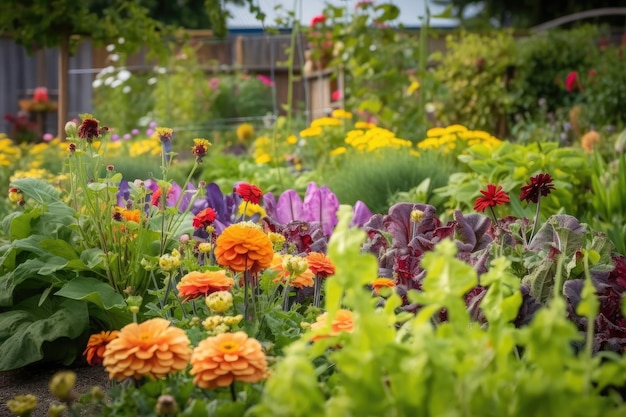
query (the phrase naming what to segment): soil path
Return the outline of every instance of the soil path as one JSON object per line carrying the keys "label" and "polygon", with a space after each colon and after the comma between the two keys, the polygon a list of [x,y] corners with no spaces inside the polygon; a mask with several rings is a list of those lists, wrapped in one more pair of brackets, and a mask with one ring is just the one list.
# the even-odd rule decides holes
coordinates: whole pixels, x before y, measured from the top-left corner
{"label": "soil path", "polygon": [[91,367],[87,366],[79,367],[63,367],[51,365],[43,365],[39,364],[26,367],[15,370],[0,372],[0,417],[10,417],[11,414],[6,404],[8,400],[18,395],[33,394],[39,399],[37,408],[30,417],[47,417],[49,404],[57,399],[49,392],[48,383],[55,373],[62,370],[70,370],[75,372],[77,376],[75,392],[81,395],[90,391],[93,386],[98,386],[105,390],[109,388],[109,379],[101,366]]}

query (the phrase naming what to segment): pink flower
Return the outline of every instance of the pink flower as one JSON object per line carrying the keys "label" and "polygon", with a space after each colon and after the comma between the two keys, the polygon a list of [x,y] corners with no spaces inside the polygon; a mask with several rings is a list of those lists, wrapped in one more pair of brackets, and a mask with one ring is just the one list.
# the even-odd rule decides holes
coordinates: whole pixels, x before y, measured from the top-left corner
{"label": "pink flower", "polygon": [[326,20],[326,16],[322,14],[321,15],[317,15],[313,17],[310,23],[310,27],[314,27],[319,24],[323,24]]}
{"label": "pink flower", "polygon": [[577,88],[579,87],[578,78],[578,73],[575,71],[571,71],[567,76],[565,82],[566,89],[568,92],[572,92]]}
{"label": "pink flower", "polygon": [[34,89],[33,100],[35,102],[42,103],[47,102],[49,101],[49,97],[47,88],[45,87],[37,87]]}
{"label": "pink flower", "polygon": [[219,78],[215,77],[214,77],[209,80],[209,86],[211,90],[214,90],[218,88],[220,83],[220,82]]}
{"label": "pink flower", "polygon": [[43,136],[43,140],[47,142],[52,140],[54,139],[54,135],[50,133],[45,133]]}
{"label": "pink flower", "polygon": [[334,90],[331,94],[331,100],[334,101],[338,101],[342,99],[342,92],[339,90]]}
{"label": "pink flower", "polygon": [[269,87],[273,87],[274,86],[274,82],[268,77],[260,74],[255,77],[265,85]]}

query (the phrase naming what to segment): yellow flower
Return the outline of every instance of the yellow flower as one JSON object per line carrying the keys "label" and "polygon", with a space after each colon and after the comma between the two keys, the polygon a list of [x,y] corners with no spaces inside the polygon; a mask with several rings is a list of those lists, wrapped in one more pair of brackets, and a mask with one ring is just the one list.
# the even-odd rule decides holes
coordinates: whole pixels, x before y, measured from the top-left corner
{"label": "yellow flower", "polygon": [[184,330],[171,325],[168,320],[160,318],[154,318],[141,323],[131,323],[120,330],[118,337],[107,345],[104,354],[103,364],[111,379],[122,379],[131,377],[137,379],[147,376],[154,378],[162,378],[173,372],[180,371],[187,367],[191,353],[190,342]]}
{"label": "yellow flower", "polygon": [[249,338],[246,333],[240,331],[235,333],[225,333],[208,338],[200,342],[193,352],[191,363],[192,367],[189,373],[194,377],[193,381],[198,386],[205,389],[212,389],[229,386],[235,381],[254,383],[266,378],[267,362],[261,345],[257,339]]}
{"label": "yellow flower", "polygon": [[271,162],[272,158],[270,154],[266,153],[263,153],[255,158],[255,163],[260,164],[266,164],[270,162]]}
{"label": "yellow flower", "polygon": [[414,80],[413,80],[407,89],[407,93],[408,95],[412,95],[413,93],[419,89],[420,85],[418,81]]}
{"label": "yellow flower", "polygon": [[341,147],[336,148],[330,152],[331,157],[332,156],[336,156],[344,154],[347,150],[346,147],[341,146]]}
{"label": "yellow flower", "polygon": [[339,126],[343,123],[339,119],[332,117],[322,117],[312,121],[310,125],[310,128],[320,127],[335,126]]}
{"label": "yellow flower", "polygon": [[242,142],[247,142],[251,140],[254,136],[254,126],[248,123],[243,123],[238,126],[236,130],[236,135],[239,141]]}
{"label": "yellow flower", "polygon": [[427,137],[437,137],[441,136],[446,132],[445,128],[441,127],[433,127],[426,132]]}
{"label": "yellow flower", "polygon": [[343,109],[334,109],[331,114],[333,118],[340,119],[352,119],[352,113],[349,112]]}
{"label": "yellow flower", "polygon": [[370,129],[376,127],[376,126],[374,123],[359,121],[355,123],[355,128],[358,129]]}
{"label": "yellow flower", "polygon": [[301,137],[314,137],[322,135],[322,131],[321,127],[317,126],[314,127],[312,126],[308,128],[301,131],[300,134]]}
{"label": "yellow flower", "polygon": [[263,207],[257,204],[242,201],[238,208],[238,215],[244,215],[245,210],[245,216],[248,218],[258,213],[262,219],[264,217],[267,215]]}
{"label": "yellow flower", "polygon": [[287,143],[291,145],[297,144],[298,138],[297,140],[297,136],[293,135],[291,135],[287,137]]}

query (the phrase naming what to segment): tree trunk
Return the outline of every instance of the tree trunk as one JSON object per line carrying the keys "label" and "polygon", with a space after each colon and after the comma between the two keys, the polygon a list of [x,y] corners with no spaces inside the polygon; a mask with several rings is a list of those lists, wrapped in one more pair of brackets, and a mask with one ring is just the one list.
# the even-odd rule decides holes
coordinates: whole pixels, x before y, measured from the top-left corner
{"label": "tree trunk", "polygon": [[58,137],[63,140],[66,138],[65,129],[64,129],[68,112],[68,78],[69,56],[69,37],[66,36],[59,44],[58,67],[58,96],[57,127]]}

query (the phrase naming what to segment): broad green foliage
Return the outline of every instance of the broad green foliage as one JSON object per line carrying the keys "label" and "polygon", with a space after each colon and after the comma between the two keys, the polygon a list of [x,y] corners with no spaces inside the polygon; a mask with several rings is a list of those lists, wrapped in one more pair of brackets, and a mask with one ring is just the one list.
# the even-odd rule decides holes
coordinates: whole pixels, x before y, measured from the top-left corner
{"label": "broad green foliage", "polygon": [[492,132],[499,137],[503,136],[503,129],[513,102],[512,82],[513,78],[513,68],[516,51],[516,42],[509,32],[491,33],[489,36],[469,33],[463,33],[458,37],[448,36],[446,53],[438,57],[440,62],[434,73],[435,79],[443,85],[446,94],[439,99],[440,115],[443,122],[447,124],[459,123],[473,128]]}
{"label": "broad green foliage", "polygon": [[559,147],[557,143],[534,143],[523,145],[506,142],[493,151],[481,146],[471,147],[466,154],[459,156],[459,160],[466,165],[468,172],[455,173],[450,176],[448,185],[435,190],[435,194],[448,199],[447,208],[467,210],[472,208],[481,188],[488,183],[500,184],[506,192],[512,195],[510,205],[496,208],[496,212],[505,215],[532,218],[535,207],[529,207],[519,200],[520,187],[532,176],[542,172],[548,172],[554,179],[556,188],[549,196],[542,200],[541,213],[543,219],[553,214],[561,212],[584,218],[590,208],[585,203],[590,181],[590,169],[587,158],[581,149],[570,147]]}
{"label": "broad green foliage", "polygon": [[[626,253],[626,226],[624,222],[626,218],[626,154],[619,155],[612,161],[608,161],[599,153],[594,153],[592,163],[593,174],[591,178],[592,196],[591,202],[593,209],[592,224],[599,229],[606,232],[620,253]],[[621,133],[622,141],[626,141],[626,131]]]}
{"label": "broad green foliage", "polygon": [[80,238],[76,228],[76,212],[61,200],[59,192],[42,180],[25,179],[13,181],[12,185],[19,188],[23,195],[37,205],[35,209],[25,212],[16,212],[4,219],[2,225],[4,232],[9,239],[0,249],[0,320],[2,331],[0,338],[0,369],[4,370],[17,368],[41,360],[59,361],[68,364],[74,361],[93,321],[97,320],[106,326],[117,327],[129,322],[129,316],[122,308],[125,300],[108,285],[96,278],[103,273],[102,257],[92,251],[82,251],[78,242]]}
{"label": "broad green foliage", "polygon": [[[482,308],[489,326],[471,325],[463,300],[464,293],[477,283],[476,272],[462,261],[455,259],[456,247],[451,241],[443,241],[423,260],[429,269],[423,285],[429,289],[417,297],[424,306],[413,319],[395,311],[395,295],[386,301],[392,306],[374,309],[368,294],[360,287],[364,279],[348,269],[340,284],[346,296],[335,301],[353,310],[355,318],[352,332],[306,344],[306,339],[291,345],[268,381],[260,404],[251,410],[251,415],[302,416],[306,415],[335,416],[358,415],[395,416],[401,415],[448,416],[474,415],[487,416],[617,416],[626,411],[620,398],[610,395],[612,384],[623,384],[626,362],[623,358],[607,355],[602,362],[586,353],[576,355],[571,344],[580,340],[576,327],[567,319],[564,300],[556,295],[528,326],[518,329],[511,324],[522,301],[515,276],[510,274],[508,261],[496,258],[482,283],[489,286]],[[347,230],[344,216],[329,253],[338,261],[337,269],[366,261],[362,254],[350,250],[362,237],[361,231]],[[432,320],[442,307],[448,312],[448,321],[433,327]],[[326,381],[328,389],[319,388],[318,379]],[[361,275],[368,274],[370,264],[366,262]],[[588,292],[583,296],[587,301],[596,296]],[[593,308],[587,312],[592,315],[596,313]]]}
{"label": "broad green foliage", "polygon": [[565,87],[565,80],[570,71],[578,71],[580,76],[584,76],[593,67],[597,52],[596,42],[598,34],[598,29],[590,26],[586,26],[575,29],[569,30],[552,30],[519,40],[519,47],[515,62],[517,68],[515,79],[515,111],[528,111],[536,115],[539,99],[545,99],[550,110],[562,107],[570,107],[574,102],[576,95],[567,91]]}

